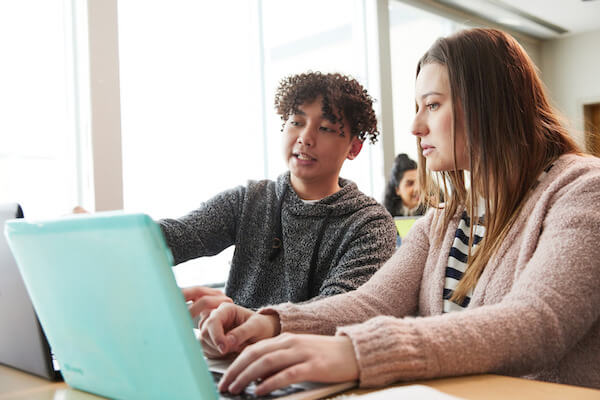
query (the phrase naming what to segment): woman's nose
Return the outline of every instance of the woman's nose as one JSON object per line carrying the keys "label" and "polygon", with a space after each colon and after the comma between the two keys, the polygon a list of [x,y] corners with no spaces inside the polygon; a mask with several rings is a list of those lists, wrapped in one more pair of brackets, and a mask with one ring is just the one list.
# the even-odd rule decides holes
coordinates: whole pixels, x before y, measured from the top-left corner
{"label": "woman's nose", "polygon": [[429,132],[427,125],[423,120],[423,119],[418,112],[414,119],[411,128],[411,134],[418,137],[427,135]]}

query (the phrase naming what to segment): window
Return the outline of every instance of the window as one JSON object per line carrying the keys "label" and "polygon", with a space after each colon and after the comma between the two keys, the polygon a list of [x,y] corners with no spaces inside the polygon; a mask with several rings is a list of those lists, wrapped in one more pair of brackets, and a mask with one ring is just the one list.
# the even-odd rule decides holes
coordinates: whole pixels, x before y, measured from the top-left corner
{"label": "window", "polygon": [[[262,23],[264,39],[265,105],[267,120],[266,129],[268,152],[268,177],[272,179],[287,169],[280,151],[280,141],[281,119],[273,110],[273,96],[280,79],[291,74],[309,71],[338,72],[352,76],[368,88],[365,52],[365,18],[362,1],[332,0],[325,2],[318,0],[311,0],[300,2],[296,0],[271,0],[262,2],[263,6]],[[358,158],[345,163],[340,176],[354,180],[362,191],[372,195],[373,188],[371,182],[370,166],[371,146],[367,142]]]}
{"label": "window", "polygon": [[[118,3],[124,198],[124,210],[147,212],[155,218],[180,216],[198,207],[201,203],[223,190],[245,183],[249,179],[273,179],[286,170],[280,149],[281,121],[273,106],[274,93],[280,79],[288,75],[309,70],[351,74],[365,85],[364,33],[360,1],[350,3],[345,0],[323,2],[315,0],[300,2],[288,0],[205,2],[179,0],[154,2],[132,1]],[[192,260],[175,268],[178,283],[182,286],[226,280],[233,248],[217,256]],[[364,192],[370,193],[369,145],[361,155],[350,163],[354,169],[346,175],[346,166],[341,175],[356,181]]]}
{"label": "window", "polygon": [[78,172],[78,142],[74,114],[74,91],[73,52],[71,32],[72,18],[67,2],[57,0],[51,1],[29,1],[0,2],[0,46],[4,60],[0,66],[0,108],[2,112],[0,123],[0,202],[20,202],[27,216],[34,218],[52,217],[70,212],[71,208],[79,203],[81,197]]}
{"label": "window", "polygon": [[448,35],[462,28],[462,26],[450,20],[407,5],[397,1],[390,1],[390,33],[392,68],[393,103],[394,113],[394,140],[396,153],[407,153],[412,159],[416,160],[417,152],[415,137],[410,133],[415,111],[414,86],[417,62],[437,38]]}
{"label": "window", "polygon": [[[257,102],[257,45],[253,36],[255,28],[254,8],[251,1],[239,0],[224,2],[177,1],[131,1],[118,3],[122,118],[124,210],[146,212],[155,218],[178,217],[196,208],[204,201],[224,190],[264,176],[260,106]],[[215,257],[193,260],[175,268],[179,285],[188,286],[193,284],[225,281],[232,253],[230,249]]]}
{"label": "window", "polygon": [[[146,212],[156,219],[182,216],[219,192],[254,179],[274,179],[286,169],[281,153],[281,119],[274,113],[273,95],[281,77],[309,70],[350,74],[363,84],[380,104],[382,99],[370,88],[384,89],[390,82],[379,82],[379,62],[387,66],[385,48],[373,50],[373,9],[384,4],[363,0],[305,0],[240,0],[204,2],[192,0],[118,1],[30,0],[0,4],[0,38],[4,58],[15,61],[0,64],[0,106],[3,111],[0,127],[0,201],[20,201],[29,217],[66,215],[75,204],[91,205],[91,155],[87,133],[92,109],[82,101],[92,97],[98,102],[115,103],[87,83],[88,51],[78,49],[90,40],[80,26],[88,17],[95,22],[92,67],[104,60],[96,52],[104,46],[114,50],[115,43],[102,40],[105,23],[118,21],[119,66],[120,90],[121,114],[121,140],[94,151],[123,155],[123,193],[113,194],[126,211]],[[390,22],[395,149],[416,156],[414,140],[408,133],[413,114],[414,69],[418,58],[436,37],[452,32],[457,25],[396,1],[390,1]],[[344,165],[341,176],[354,180],[362,191],[378,199],[383,192],[383,150],[381,141],[374,146],[366,144],[358,158]],[[178,283],[183,286],[226,280],[233,248],[218,256],[191,261],[175,268]],[[110,158],[96,157],[96,172],[111,171]],[[120,171],[114,184],[109,179],[108,190],[100,188],[96,194],[121,186]],[[84,3],[103,11],[86,13]],[[104,133],[94,132],[96,139]]]}

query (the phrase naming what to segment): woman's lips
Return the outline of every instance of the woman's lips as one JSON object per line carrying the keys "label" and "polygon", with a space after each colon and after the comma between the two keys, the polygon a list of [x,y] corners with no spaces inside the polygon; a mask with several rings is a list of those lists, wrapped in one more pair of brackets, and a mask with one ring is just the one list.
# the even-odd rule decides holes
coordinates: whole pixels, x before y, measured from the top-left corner
{"label": "woman's lips", "polygon": [[423,156],[425,156],[425,157],[432,153],[435,149],[435,147],[429,145],[425,145],[421,144],[422,152]]}

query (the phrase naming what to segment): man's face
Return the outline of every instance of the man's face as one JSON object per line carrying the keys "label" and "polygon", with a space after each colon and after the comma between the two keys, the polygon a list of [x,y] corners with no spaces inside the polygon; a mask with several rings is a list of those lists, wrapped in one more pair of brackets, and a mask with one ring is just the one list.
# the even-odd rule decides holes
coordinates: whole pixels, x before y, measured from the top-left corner
{"label": "man's face", "polygon": [[306,185],[323,185],[333,182],[337,183],[339,173],[345,159],[354,159],[360,151],[362,143],[358,138],[351,138],[349,122],[344,118],[342,123],[335,123],[329,120],[323,115],[322,106],[322,98],[319,97],[312,102],[303,104],[298,107],[299,111],[289,117],[285,124],[283,132],[285,136],[283,143],[284,156],[291,174],[292,184],[297,180]]}

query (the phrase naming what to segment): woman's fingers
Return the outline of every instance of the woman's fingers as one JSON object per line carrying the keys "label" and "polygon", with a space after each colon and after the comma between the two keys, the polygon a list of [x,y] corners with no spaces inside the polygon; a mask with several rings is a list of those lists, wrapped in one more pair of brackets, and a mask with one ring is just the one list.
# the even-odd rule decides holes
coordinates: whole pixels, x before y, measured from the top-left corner
{"label": "woman's fingers", "polygon": [[213,310],[202,326],[201,331],[202,340],[207,342],[211,347],[219,349],[220,353],[224,355],[228,353],[239,351],[243,343],[238,343],[235,337],[230,335],[226,335],[226,333],[243,324],[256,313],[255,312],[230,303],[222,303],[217,309]]}
{"label": "woman's fingers", "polygon": [[249,346],[240,354],[227,370],[223,376],[219,385],[219,390],[224,391],[229,391],[233,393],[238,393],[251,382],[257,379],[267,377],[280,370],[300,362],[304,357],[302,353],[293,348],[292,344],[287,340],[287,335],[283,335],[283,339],[279,337],[262,341]]}
{"label": "woman's fingers", "polygon": [[225,330],[232,325],[232,323],[235,319],[234,315],[236,311],[234,307],[225,307],[226,303],[225,303],[212,312],[203,325],[201,329],[201,336],[204,344],[205,341],[211,348],[217,349],[221,354],[225,354],[226,347],[225,342]]}
{"label": "woman's fingers", "polygon": [[309,363],[301,363],[297,364],[293,364],[287,368],[284,369],[266,379],[258,385],[256,386],[255,393],[256,396],[262,396],[280,388],[286,387],[292,384],[305,381],[313,380],[311,377],[312,369]]}
{"label": "woman's fingers", "polygon": [[222,358],[223,356],[218,348],[214,347],[215,346],[211,343],[202,340],[201,343],[204,354],[207,358],[214,359]]}
{"label": "woman's fingers", "polygon": [[251,382],[260,379],[264,379],[257,387],[256,395],[261,395],[291,384],[307,380],[323,382],[340,382],[358,379],[358,366],[354,353],[354,349],[350,339],[344,336],[299,335],[286,333],[277,337],[259,342],[247,347],[229,367],[219,384],[219,390],[238,393]]}
{"label": "woman's fingers", "polygon": [[[248,320],[227,332],[226,337],[226,343],[228,347],[228,351],[241,351],[243,347],[261,340],[275,336],[279,332],[275,332],[273,319],[276,317],[254,313]],[[277,318],[277,325],[279,322]]]}

